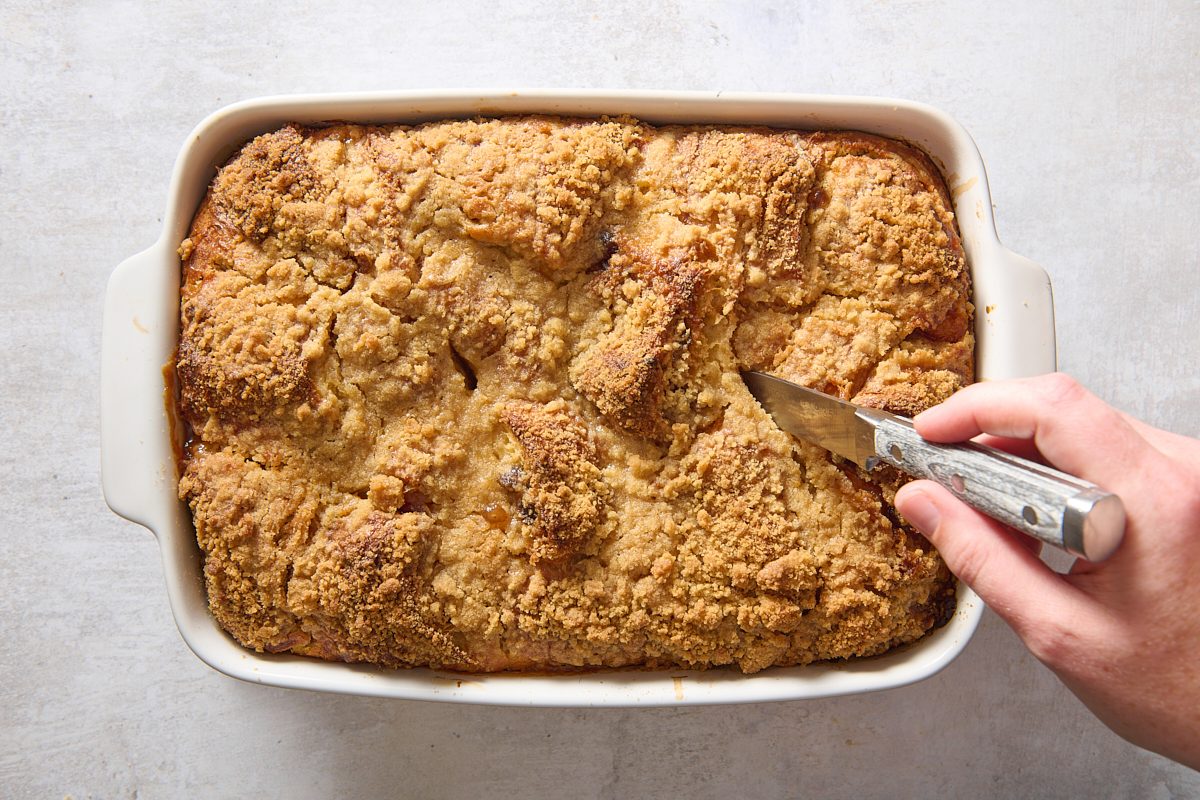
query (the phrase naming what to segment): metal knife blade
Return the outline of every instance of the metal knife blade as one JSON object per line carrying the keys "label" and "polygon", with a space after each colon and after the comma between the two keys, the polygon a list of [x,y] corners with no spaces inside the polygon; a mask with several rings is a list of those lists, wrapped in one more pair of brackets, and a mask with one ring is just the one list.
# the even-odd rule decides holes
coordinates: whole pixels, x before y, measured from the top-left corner
{"label": "metal knife blade", "polygon": [[1091,561],[1102,561],[1115,551],[1124,537],[1125,513],[1120,498],[1087,481],[1037,463],[972,442],[943,444],[926,441],[918,434],[909,419],[876,409],[862,407],[757,371],[741,373],[747,388],[782,429],[849,459],[869,471],[883,461],[912,475],[936,481],[975,509],[1019,531]]}
{"label": "metal knife blade", "polygon": [[872,469],[878,462],[874,439],[875,424],[865,409],[822,393],[761,372],[743,372],[742,377],[750,392],[783,430],[820,446],[854,462],[865,469]]}

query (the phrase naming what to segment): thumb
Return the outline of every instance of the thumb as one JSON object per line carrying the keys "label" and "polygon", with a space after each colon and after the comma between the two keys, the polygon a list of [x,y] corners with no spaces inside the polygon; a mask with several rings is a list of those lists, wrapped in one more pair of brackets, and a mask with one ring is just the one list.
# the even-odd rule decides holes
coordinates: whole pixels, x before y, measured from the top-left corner
{"label": "thumb", "polygon": [[951,571],[966,583],[1023,638],[1044,628],[1084,601],[1082,593],[1043,563],[1020,539],[1021,535],[968,507],[943,487],[930,481],[921,480],[906,484],[896,495],[895,506],[904,518],[933,543]]}

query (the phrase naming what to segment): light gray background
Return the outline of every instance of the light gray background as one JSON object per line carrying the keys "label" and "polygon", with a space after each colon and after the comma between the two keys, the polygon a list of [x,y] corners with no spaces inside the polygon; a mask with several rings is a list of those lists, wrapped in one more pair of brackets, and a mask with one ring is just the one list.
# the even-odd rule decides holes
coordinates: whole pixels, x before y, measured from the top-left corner
{"label": "light gray background", "polygon": [[1164,427],[1196,436],[1200,356],[1200,176],[1196,110],[1200,101],[1200,7],[1195,3],[1064,4],[1006,3],[989,10],[939,2],[814,4],[617,1],[357,6],[331,14],[287,5],[192,1],[184,4],[0,2],[0,537],[0,795],[17,797],[338,796],[480,797],[793,796],[1196,797],[1200,775],[1127,745],[1095,721],[990,613],[967,651],[942,674],[914,687],[854,698],[739,707],[616,711],[562,711],[460,707],[310,694],[244,685],[206,669],[183,645],[168,610],[156,543],[147,532],[108,513],[98,485],[98,355],[102,291],[112,267],[157,238],[170,168],[186,133],[207,113],[228,102],[269,93],[453,87],[585,87],[756,90],[889,95],[925,101],[947,110],[972,132],[988,164],[1001,238],[1047,268],[1056,287],[1060,363],[1108,400]]}

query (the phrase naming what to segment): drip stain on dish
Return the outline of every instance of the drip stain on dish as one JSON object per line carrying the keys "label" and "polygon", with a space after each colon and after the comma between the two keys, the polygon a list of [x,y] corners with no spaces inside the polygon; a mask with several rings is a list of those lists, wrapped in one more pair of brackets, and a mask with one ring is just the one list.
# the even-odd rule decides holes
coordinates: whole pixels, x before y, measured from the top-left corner
{"label": "drip stain on dish", "polygon": [[952,187],[951,192],[951,196],[956,199],[961,195],[974,187],[978,181],[978,177],[972,177],[964,182]]}

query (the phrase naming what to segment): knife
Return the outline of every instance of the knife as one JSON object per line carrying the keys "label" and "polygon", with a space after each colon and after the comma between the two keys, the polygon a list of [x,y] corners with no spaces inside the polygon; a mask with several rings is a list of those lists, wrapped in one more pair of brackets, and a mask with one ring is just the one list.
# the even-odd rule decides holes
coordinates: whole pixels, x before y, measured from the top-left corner
{"label": "knife", "polygon": [[1023,533],[1093,562],[1105,560],[1117,549],[1124,535],[1125,513],[1120,498],[1094,484],[1046,466],[973,442],[942,444],[927,441],[918,434],[909,418],[850,403],[761,372],[742,372],[746,386],[781,429],[850,460],[870,472],[883,461],[911,475],[937,482],[975,509]]}

